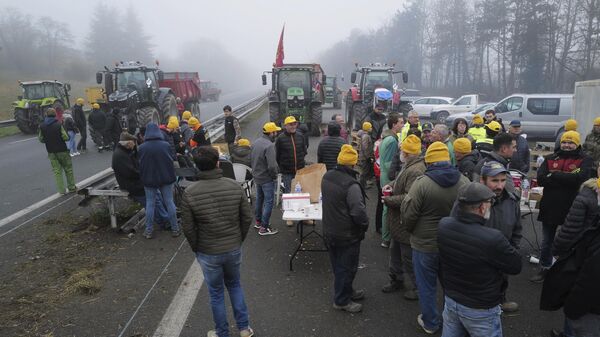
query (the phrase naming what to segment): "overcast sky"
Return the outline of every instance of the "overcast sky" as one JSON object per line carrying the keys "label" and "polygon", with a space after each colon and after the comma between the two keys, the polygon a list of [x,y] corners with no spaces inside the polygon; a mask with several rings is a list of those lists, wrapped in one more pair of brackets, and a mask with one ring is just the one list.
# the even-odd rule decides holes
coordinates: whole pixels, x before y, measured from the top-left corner
{"label": "overcast sky", "polygon": [[[151,36],[155,55],[173,57],[177,55],[185,42],[193,40],[198,37],[207,37],[220,42],[230,53],[244,59],[254,67],[268,69],[274,60],[278,39],[284,21],[286,28],[284,40],[286,63],[315,61],[317,55],[336,42],[349,36],[352,29],[370,30],[378,28],[389,20],[405,1],[401,0],[380,0],[375,3],[347,0],[304,0],[298,1],[274,0],[222,0],[218,1],[186,0],[157,1],[152,0],[106,0],[102,2],[117,7],[135,6],[147,34]],[[0,0],[0,7],[11,6],[33,15],[54,13],[57,20],[68,22],[80,48],[89,29],[89,20],[94,15],[93,10],[98,1],[58,0]]]}

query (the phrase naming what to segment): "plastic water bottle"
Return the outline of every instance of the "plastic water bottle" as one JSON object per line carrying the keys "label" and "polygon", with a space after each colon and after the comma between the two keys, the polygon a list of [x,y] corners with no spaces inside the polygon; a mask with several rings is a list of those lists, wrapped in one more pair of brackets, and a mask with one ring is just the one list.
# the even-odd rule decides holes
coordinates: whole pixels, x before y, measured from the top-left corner
{"label": "plastic water bottle", "polygon": [[301,190],[301,186],[299,182],[295,185],[295,188],[294,192],[297,193],[301,193],[302,189]]}
{"label": "plastic water bottle", "polygon": [[524,179],[522,183],[522,187],[521,198],[522,202],[523,202],[529,199],[529,194],[530,184],[528,179]]}

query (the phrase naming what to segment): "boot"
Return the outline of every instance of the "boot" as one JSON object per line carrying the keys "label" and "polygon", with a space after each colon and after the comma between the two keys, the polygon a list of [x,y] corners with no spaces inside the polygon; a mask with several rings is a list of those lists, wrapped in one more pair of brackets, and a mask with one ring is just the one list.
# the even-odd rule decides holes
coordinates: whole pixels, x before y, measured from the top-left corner
{"label": "boot", "polygon": [[412,301],[417,300],[418,300],[418,293],[416,288],[413,283],[409,278],[405,278],[404,283],[404,288],[406,289],[403,295],[404,299]]}
{"label": "boot", "polygon": [[402,281],[399,281],[394,278],[390,278],[389,282],[382,287],[382,292],[387,293],[391,293],[400,290],[404,288],[404,285]]}

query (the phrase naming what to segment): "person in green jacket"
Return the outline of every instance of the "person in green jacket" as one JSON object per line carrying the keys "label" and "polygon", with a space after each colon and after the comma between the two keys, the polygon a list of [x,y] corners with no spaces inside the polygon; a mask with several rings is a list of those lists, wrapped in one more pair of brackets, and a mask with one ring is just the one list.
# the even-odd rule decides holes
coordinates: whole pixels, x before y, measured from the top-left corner
{"label": "person in green jacket", "polygon": [[38,136],[39,141],[45,145],[55,178],[59,194],[65,194],[65,190],[63,176],[63,170],[66,176],[68,193],[76,192],[76,188],[71,158],[65,142],[70,138],[61,123],[56,118],[56,113],[55,109],[51,108],[46,111],[46,117],[40,125]]}
{"label": "person in green jacket", "polygon": [[[388,128],[382,135],[382,141],[379,149],[380,159],[380,167],[381,173],[380,182],[382,189],[391,182],[390,181],[388,173],[395,155],[396,157],[398,155],[399,145],[397,133],[404,127],[404,118],[399,114],[393,113],[388,116],[387,122]],[[382,241],[381,246],[385,248],[389,248],[390,242],[390,236],[389,227],[386,220],[387,218],[387,206],[384,205],[382,215]]]}

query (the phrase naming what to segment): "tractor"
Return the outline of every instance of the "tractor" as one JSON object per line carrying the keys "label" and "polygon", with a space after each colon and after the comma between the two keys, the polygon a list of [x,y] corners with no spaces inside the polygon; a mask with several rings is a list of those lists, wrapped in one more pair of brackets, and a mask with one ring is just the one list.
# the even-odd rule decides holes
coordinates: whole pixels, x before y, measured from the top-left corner
{"label": "tractor", "polygon": [[59,118],[62,118],[62,113],[66,108],[70,107],[69,96],[69,92],[71,88],[70,84],[66,83],[64,84],[54,80],[44,80],[40,81],[19,82],[24,94],[18,97],[18,101],[13,102],[14,114],[14,118],[19,129],[26,134],[32,134],[37,132],[39,124],[43,121],[47,109],[52,108],[57,110]]}
{"label": "tractor", "polygon": [[[371,113],[377,101],[380,97],[375,95],[376,89],[383,88],[393,95],[391,102],[385,104],[386,107],[384,112],[401,112],[406,116],[411,109],[410,103],[401,101],[401,96],[395,81],[395,74],[402,74],[402,82],[408,83],[408,74],[404,71],[396,71],[393,65],[382,64],[378,63],[372,63],[367,66],[361,66],[355,64],[356,69],[351,75],[351,81],[353,85],[347,94],[346,101],[346,119],[348,127],[360,130],[363,122],[367,115]],[[382,97],[387,96],[385,93]]]}
{"label": "tractor", "polygon": [[102,71],[96,73],[96,82],[101,85],[104,77],[105,87],[105,92],[108,97],[106,113],[118,113],[123,126],[133,133],[139,127],[144,127],[151,122],[159,124],[165,121],[170,116],[177,116],[178,112],[175,93],[171,88],[159,87],[159,81],[163,80],[163,72],[156,67],[149,67],[138,61],[123,62],[115,63],[115,68],[111,69],[107,67]]}
{"label": "tractor", "polygon": [[332,104],[334,109],[338,109],[341,108],[342,93],[338,86],[337,81],[337,77],[328,77],[325,86],[325,103]]}
{"label": "tractor", "polygon": [[324,101],[324,92],[323,88],[327,78],[319,64],[286,64],[280,67],[274,67],[271,72],[265,72],[262,76],[262,81],[263,85],[267,85],[267,77],[266,73],[272,73],[272,88],[269,94],[269,108],[270,120],[278,124],[282,124],[286,116],[295,116],[301,123],[305,123],[313,136],[320,136],[320,127],[322,120],[322,104]]}

